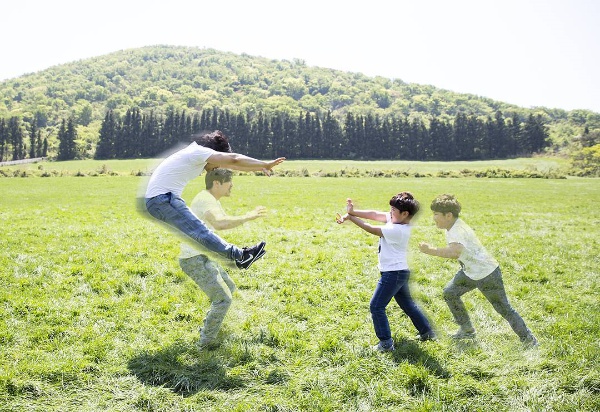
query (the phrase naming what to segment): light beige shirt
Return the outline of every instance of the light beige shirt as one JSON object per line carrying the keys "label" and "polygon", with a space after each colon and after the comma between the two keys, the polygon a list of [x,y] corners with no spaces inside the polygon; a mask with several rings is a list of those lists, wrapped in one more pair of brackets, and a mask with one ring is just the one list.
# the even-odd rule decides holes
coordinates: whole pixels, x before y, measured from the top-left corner
{"label": "light beige shirt", "polygon": [[466,276],[474,280],[482,279],[492,273],[499,265],[497,261],[487,251],[480,242],[471,228],[463,221],[459,218],[455,222],[453,226],[446,233],[446,239],[448,244],[455,243],[461,244],[464,248],[458,259]]}
{"label": "light beige shirt", "polygon": [[[193,213],[201,220],[203,221],[210,230],[215,231],[214,227],[204,220],[204,215],[209,211],[215,211],[215,214],[225,214],[224,210],[219,200],[216,199],[211,193],[206,190],[203,190],[197,194],[191,203],[190,208]],[[191,240],[190,241],[182,242],[181,249],[180,258],[184,259],[193,257],[199,254],[207,253]]]}

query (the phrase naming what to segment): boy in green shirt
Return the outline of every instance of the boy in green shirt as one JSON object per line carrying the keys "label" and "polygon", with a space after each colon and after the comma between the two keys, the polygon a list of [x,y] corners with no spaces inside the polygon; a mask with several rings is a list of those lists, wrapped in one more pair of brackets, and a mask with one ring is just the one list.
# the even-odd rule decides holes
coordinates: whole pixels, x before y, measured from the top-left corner
{"label": "boy in green shirt", "polygon": [[[232,294],[236,288],[235,284],[226,271],[216,260],[213,256],[209,257],[207,252],[191,240],[181,243],[180,266],[185,273],[190,276],[208,297],[211,303],[210,309],[204,321],[204,325],[200,331],[200,340],[198,344],[199,348],[216,348],[219,344],[217,336],[225,317],[232,302]],[[266,210],[263,206],[259,206],[243,215],[235,216],[228,215],[223,208],[220,201],[221,197],[230,197],[233,186],[233,173],[227,169],[216,168],[206,173],[205,178],[206,189],[197,194],[191,204],[190,209],[197,217],[203,221],[210,230],[216,231],[231,229],[266,215]]]}

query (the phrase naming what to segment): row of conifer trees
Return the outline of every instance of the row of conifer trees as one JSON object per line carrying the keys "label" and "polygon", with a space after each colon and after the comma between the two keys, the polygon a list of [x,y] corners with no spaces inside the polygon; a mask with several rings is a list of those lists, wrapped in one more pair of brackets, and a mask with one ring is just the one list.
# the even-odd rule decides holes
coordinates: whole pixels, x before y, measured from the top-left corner
{"label": "row of conifer trees", "polygon": [[538,152],[547,145],[548,133],[541,117],[532,115],[523,120],[514,114],[506,118],[499,110],[494,117],[483,119],[474,115],[459,114],[451,121],[433,118],[427,124],[419,118],[380,117],[376,115],[360,115],[348,113],[342,123],[329,112],[323,116],[308,112],[300,113],[296,116],[285,113],[251,115],[246,113],[215,109],[192,113],[172,111],[163,116],[151,112],[143,113],[137,108],[131,108],[122,118],[109,110],[102,124],[95,156],[96,159],[155,157],[195,132],[221,130],[228,135],[234,151],[258,158],[269,158],[281,156],[297,159],[348,159],[465,160],[506,158]]}
{"label": "row of conifer trees", "polygon": [[42,131],[35,122],[28,123],[26,127],[22,127],[22,120],[18,117],[14,116],[8,119],[0,118],[0,162],[7,161],[21,160],[27,158],[33,158],[46,157],[48,150],[48,143],[47,136],[42,137]]}
{"label": "row of conifer trees", "polygon": [[[459,113],[452,121],[434,118],[426,122],[417,117],[380,117],[376,115],[361,115],[348,113],[341,122],[329,112],[322,116],[309,112],[290,115],[284,112],[268,115],[261,112],[254,114],[215,109],[191,113],[172,111],[160,116],[153,111],[143,113],[137,108],[130,108],[123,117],[109,109],[102,123],[95,155],[96,159],[156,157],[194,132],[203,131],[222,130],[228,135],[234,151],[258,158],[268,158],[282,156],[297,159],[312,159],[453,160],[473,160],[511,157],[539,152],[547,145],[548,133],[541,116],[530,115],[523,120],[515,114],[507,118],[499,111],[492,117],[483,118]],[[48,156],[48,141],[34,121],[23,125],[18,117],[0,120],[0,161]],[[73,117],[62,121],[57,132],[59,142],[57,160],[67,160],[84,157],[76,148],[77,130]]]}

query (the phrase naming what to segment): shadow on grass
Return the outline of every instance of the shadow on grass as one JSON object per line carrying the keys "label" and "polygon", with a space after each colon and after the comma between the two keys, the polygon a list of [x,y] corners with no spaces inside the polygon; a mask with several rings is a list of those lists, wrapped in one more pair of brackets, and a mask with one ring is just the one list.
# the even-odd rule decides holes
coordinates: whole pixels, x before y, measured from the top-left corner
{"label": "shadow on grass", "polygon": [[439,361],[426,352],[421,347],[422,343],[410,340],[402,339],[395,343],[396,348],[393,353],[393,358],[397,363],[408,362],[414,365],[421,365],[438,378],[447,379],[452,375],[439,363]]}
{"label": "shadow on grass", "polygon": [[213,351],[200,351],[192,344],[186,344],[180,342],[154,352],[143,352],[131,359],[128,363],[128,369],[144,384],[169,388],[174,392],[186,396],[190,396],[202,389],[214,390],[212,389],[225,390],[235,389],[245,386],[243,378],[228,376],[223,360],[230,357],[223,348]]}

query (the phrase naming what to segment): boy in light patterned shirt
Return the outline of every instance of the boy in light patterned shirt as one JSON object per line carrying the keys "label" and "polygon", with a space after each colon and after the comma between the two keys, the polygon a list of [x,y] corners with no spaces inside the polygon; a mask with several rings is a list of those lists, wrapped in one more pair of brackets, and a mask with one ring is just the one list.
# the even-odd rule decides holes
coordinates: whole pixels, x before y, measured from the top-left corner
{"label": "boy in light patterned shirt", "polygon": [[476,288],[480,290],[497,312],[507,320],[513,330],[519,337],[522,342],[528,346],[537,346],[537,340],[521,317],[509,303],[505,290],[498,262],[488,252],[482,245],[471,228],[459,217],[461,206],[454,195],[444,194],[435,198],[432,203],[433,219],[437,227],[446,230],[447,247],[441,248],[433,247],[426,243],[420,243],[421,252],[435,256],[458,260],[461,267],[454,277],[445,287],[443,295],[456,322],[460,327],[459,331],[452,336],[457,339],[470,338],[475,337],[475,332],[465,307],[461,299],[462,295]]}
{"label": "boy in light patterned shirt", "polygon": [[[198,344],[200,349],[215,349],[219,344],[217,336],[225,317],[232,302],[232,294],[236,288],[235,283],[224,269],[213,257],[209,258],[206,251],[190,240],[181,243],[180,266],[185,273],[190,276],[209,298],[211,305],[200,331],[200,340]],[[242,216],[231,216],[226,214],[220,202],[220,198],[230,196],[233,187],[232,172],[226,169],[217,168],[208,172],[205,176],[206,189],[197,194],[193,200],[190,207],[191,211],[206,224],[209,229],[219,231],[233,228],[239,226],[248,221],[256,219],[266,214],[266,208],[259,206]]]}

